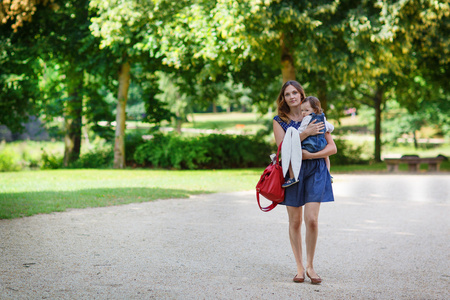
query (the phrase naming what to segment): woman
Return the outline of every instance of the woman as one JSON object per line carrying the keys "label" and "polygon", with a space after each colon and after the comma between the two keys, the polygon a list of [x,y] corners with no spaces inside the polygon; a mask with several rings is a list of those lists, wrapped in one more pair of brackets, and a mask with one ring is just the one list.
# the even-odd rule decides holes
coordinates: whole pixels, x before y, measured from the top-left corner
{"label": "woman", "polygon": [[[318,217],[321,202],[327,202],[334,201],[331,185],[330,175],[325,162],[325,158],[337,152],[335,144],[329,132],[324,135],[328,144],[323,150],[315,153],[311,153],[302,149],[303,160],[299,176],[299,183],[286,188],[285,195],[285,200],[282,204],[286,205],[289,218],[289,233],[290,241],[296,262],[297,266],[297,275],[293,278],[294,282],[304,282],[306,274],[314,285],[322,282],[322,280],[316,272],[313,264],[314,256],[318,235]],[[277,99],[278,115],[274,117],[273,126],[274,134],[277,146],[282,142],[287,128],[292,127],[298,128],[302,120],[302,115],[300,105],[305,98],[305,94],[303,89],[299,83],[295,81],[288,81],[283,86]],[[318,135],[326,126],[322,123],[311,122],[307,129],[300,134],[300,139],[302,140],[311,135]],[[303,264],[302,253],[301,225],[304,217],[306,229],[306,235],[305,239],[307,259],[306,258],[306,269]]]}

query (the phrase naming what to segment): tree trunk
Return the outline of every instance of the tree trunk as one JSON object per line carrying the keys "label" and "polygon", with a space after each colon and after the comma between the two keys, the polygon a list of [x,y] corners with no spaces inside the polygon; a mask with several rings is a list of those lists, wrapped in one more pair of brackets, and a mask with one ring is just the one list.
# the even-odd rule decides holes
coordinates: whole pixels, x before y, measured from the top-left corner
{"label": "tree trunk", "polygon": [[114,152],[114,163],[113,167],[116,169],[121,169],[125,167],[125,136],[126,114],[126,106],[130,81],[130,66],[129,62],[124,62],[121,66],[119,73],[119,86],[116,119],[115,141]]}
{"label": "tree trunk", "polygon": [[66,103],[64,117],[65,136],[64,141],[65,146],[64,155],[64,159],[63,163],[66,168],[69,164],[79,159],[80,155],[82,132],[82,96],[81,92],[83,85],[83,75],[78,71],[72,70],[67,72],[68,80],[67,87],[68,85],[68,100]]}
{"label": "tree trunk", "polygon": [[417,151],[418,147],[418,143],[416,131],[417,130],[413,130],[413,137],[414,147]]}
{"label": "tree trunk", "polygon": [[214,100],[212,100],[212,105],[213,113],[217,113],[217,108],[216,101]]}
{"label": "tree trunk", "polygon": [[281,52],[281,64],[282,70],[283,84],[288,81],[291,80],[296,80],[295,69],[294,64],[293,53],[287,46],[285,42],[285,37],[283,33],[280,40]]}
{"label": "tree trunk", "polygon": [[381,108],[383,96],[383,92],[382,87],[378,86],[374,97],[375,119],[375,148],[374,157],[376,162],[381,162],[381,114],[382,110]]}
{"label": "tree trunk", "polygon": [[181,134],[182,130],[181,131],[182,127],[183,120],[179,115],[178,113],[175,118],[176,132],[180,134]]}

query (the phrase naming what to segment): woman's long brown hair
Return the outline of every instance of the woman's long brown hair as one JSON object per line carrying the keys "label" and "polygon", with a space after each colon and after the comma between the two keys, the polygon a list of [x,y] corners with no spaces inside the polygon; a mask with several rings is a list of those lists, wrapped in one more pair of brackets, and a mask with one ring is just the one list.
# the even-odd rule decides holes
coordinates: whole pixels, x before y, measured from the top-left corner
{"label": "woman's long brown hair", "polygon": [[290,112],[290,108],[286,102],[284,97],[284,93],[287,87],[291,85],[300,93],[301,98],[301,102],[303,102],[306,96],[304,90],[300,84],[297,81],[292,80],[288,81],[282,86],[281,90],[277,99],[277,111],[278,115],[284,122],[289,123],[290,118],[286,115]]}

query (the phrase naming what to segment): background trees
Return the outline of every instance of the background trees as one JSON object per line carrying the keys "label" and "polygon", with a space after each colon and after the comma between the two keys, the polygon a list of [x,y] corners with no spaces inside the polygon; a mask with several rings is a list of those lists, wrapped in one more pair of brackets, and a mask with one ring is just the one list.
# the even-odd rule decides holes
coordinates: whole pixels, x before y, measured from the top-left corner
{"label": "background trees", "polygon": [[114,56],[114,62],[118,71],[118,85],[116,115],[116,124],[114,150],[114,168],[121,168],[125,167],[125,139],[126,105],[128,97],[128,91],[130,84],[132,67],[136,62],[148,60],[144,65],[148,68],[145,72],[155,72],[162,67],[161,58],[162,54],[159,46],[160,36],[158,30],[175,12],[183,3],[168,1],[124,1],[112,0],[108,1],[92,0],[90,4],[91,10],[96,12],[97,16],[92,18],[91,30],[93,35],[101,39],[100,48],[110,50]]}
{"label": "background trees", "polygon": [[142,119],[154,123],[172,118],[179,129],[190,111],[221,105],[231,107],[243,100],[263,112],[271,109],[282,82],[292,79],[300,80],[308,93],[319,97],[329,116],[338,117],[342,115],[344,107],[367,106],[374,109],[374,158],[381,161],[382,129],[383,113],[390,104],[405,115],[401,132],[414,132],[426,123],[438,126],[443,134],[449,134],[449,88],[447,80],[449,73],[449,27],[450,9],[447,1],[415,0],[383,1],[322,1],[256,0],[234,1],[218,0],[171,1],[167,0],[123,1],[114,0],[28,1],[2,1],[0,12],[2,22],[0,36],[0,123],[17,131],[31,114],[50,119],[57,116],[65,116],[65,164],[69,165],[79,157],[83,125],[105,138],[115,125],[114,168],[125,167],[125,134],[127,115],[126,111],[131,85],[133,92],[133,119],[142,114]]}

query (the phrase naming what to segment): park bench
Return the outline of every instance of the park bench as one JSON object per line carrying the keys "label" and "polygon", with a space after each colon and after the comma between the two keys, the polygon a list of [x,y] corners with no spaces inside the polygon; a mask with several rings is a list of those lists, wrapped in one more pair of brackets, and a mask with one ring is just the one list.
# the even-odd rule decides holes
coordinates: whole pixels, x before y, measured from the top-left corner
{"label": "park bench", "polygon": [[385,158],[384,161],[386,162],[388,171],[393,172],[398,172],[398,167],[400,163],[408,163],[408,172],[416,172],[420,170],[420,164],[428,164],[428,171],[439,171],[440,165],[443,161],[447,159],[445,156],[441,155],[431,158],[421,158],[416,155],[405,155],[400,158]]}

